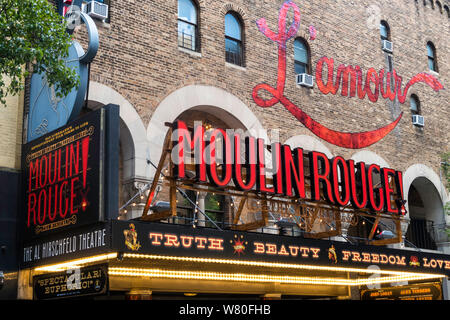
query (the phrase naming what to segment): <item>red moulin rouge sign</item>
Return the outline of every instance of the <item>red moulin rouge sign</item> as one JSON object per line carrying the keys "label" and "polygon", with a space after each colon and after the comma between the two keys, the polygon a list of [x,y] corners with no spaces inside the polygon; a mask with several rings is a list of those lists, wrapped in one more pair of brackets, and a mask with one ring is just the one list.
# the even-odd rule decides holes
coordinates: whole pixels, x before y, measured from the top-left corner
{"label": "red moulin rouge sign", "polygon": [[[306,199],[305,182],[305,170],[304,161],[306,157],[309,161],[309,177],[311,188],[311,200],[319,202],[322,193],[330,204],[343,206],[351,203],[354,207],[359,209],[368,208],[375,211],[401,215],[405,214],[403,197],[402,172],[372,164],[368,165],[363,162],[356,163],[352,160],[346,160],[339,156],[329,159],[325,154],[314,151],[304,154],[303,149],[275,143],[271,144],[271,164],[266,163],[266,146],[263,139],[259,139],[249,136],[244,137],[241,133],[220,129],[205,130],[203,126],[196,124],[192,136],[184,121],[177,121],[173,123],[172,134],[172,140],[173,146],[171,158],[174,165],[174,178],[179,179],[188,179],[185,164],[190,162],[193,154],[195,169],[195,179],[199,182],[212,184],[216,187],[225,187],[233,183],[236,188],[242,191],[254,191],[270,195],[276,195]],[[268,179],[272,179],[272,183],[268,183]]]}
{"label": "red moulin rouge sign", "polygon": [[98,111],[29,143],[24,146],[23,158],[25,206],[25,238],[61,230],[69,226],[76,226],[98,221],[100,214],[100,206],[101,190],[100,186],[101,172],[100,156],[102,145],[100,141],[102,135],[100,127],[103,116],[103,110]]}
{"label": "red moulin rouge sign", "polygon": [[[257,21],[258,29],[268,38],[278,44],[278,77],[276,87],[263,83],[257,85],[253,88],[252,97],[257,105],[264,108],[271,107],[279,102],[298,120],[317,136],[326,141],[335,145],[347,148],[357,149],[369,146],[380,140],[393,130],[402,117],[402,113],[391,123],[381,128],[370,131],[352,133],[335,131],[326,127],[313,119],[298,106],[291,102],[284,94],[286,75],[286,44],[288,40],[296,35],[300,25],[300,11],[296,4],[290,1],[286,1],[281,8],[278,19],[278,33],[273,32],[267,25],[266,21],[263,17]],[[338,67],[335,80],[333,84],[334,68],[334,62],[332,58],[323,57],[316,63],[316,83],[320,91],[325,94],[337,94],[342,79],[341,95],[353,97],[357,94],[359,99],[364,99],[366,95],[370,101],[376,102],[380,94],[385,99],[394,100],[397,96],[399,103],[404,103],[409,88],[414,84],[420,82],[426,83],[436,91],[443,89],[442,85],[434,76],[424,73],[420,73],[414,76],[407,83],[402,92],[401,86],[402,78],[393,70],[392,74],[388,72],[387,77],[386,90],[384,84],[384,70],[380,70],[378,74],[372,67],[367,72],[364,86],[362,72],[359,66],[354,67],[342,65]],[[295,12],[292,23],[286,31],[286,17],[290,7]],[[261,98],[259,94],[260,90],[265,90],[271,95],[270,99]],[[328,76],[325,81],[321,75],[325,65],[328,69]],[[391,76],[395,83],[394,88],[390,88]],[[349,76],[350,78],[350,92],[348,92]]]}

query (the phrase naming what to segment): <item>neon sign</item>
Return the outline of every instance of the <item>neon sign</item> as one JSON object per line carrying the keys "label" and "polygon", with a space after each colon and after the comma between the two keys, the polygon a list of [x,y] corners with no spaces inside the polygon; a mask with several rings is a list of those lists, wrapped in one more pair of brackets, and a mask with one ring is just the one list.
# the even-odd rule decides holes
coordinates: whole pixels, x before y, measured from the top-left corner
{"label": "neon sign", "polygon": [[[394,129],[402,117],[402,113],[391,123],[377,130],[353,133],[336,131],[326,127],[313,119],[298,106],[289,100],[284,94],[286,75],[286,42],[297,34],[300,24],[300,10],[292,1],[286,1],[281,8],[278,19],[278,34],[270,30],[264,18],[259,19],[256,23],[260,32],[278,45],[278,72],[277,83],[275,88],[265,83],[260,83],[253,88],[252,95],[254,102],[259,106],[265,108],[271,107],[278,103],[282,104],[293,116],[318,137],[330,143],[341,147],[355,149],[363,148],[371,145],[382,139]],[[388,82],[386,91],[383,84],[384,70],[379,71],[379,77],[373,67],[367,71],[366,82],[362,87],[362,73],[359,66],[354,67],[341,65],[338,68],[335,84],[333,84],[333,60],[323,57],[318,62],[316,68],[316,80],[319,90],[325,94],[329,93],[336,94],[339,88],[342,76],[342,95],[351,97],[356,95],[356,80],[358,85],[358,98],[363,99],[367,93],[369,101],[376,102],[380,91],[383,98],[392,100],[397,96],[400,103],[404,103],[409,87],[418,82],[424,82],[437,91],[443,88],[442,84],[434,77],[425,73],[416,74],[407,84],[401,94],[401,78],[394,69],[392,75],[395,80],[395,86],[391,89]],[[286,17],[290,7],[295,12],[292,23],[286,31]],[[321,77],[324,63],[328,68],[328,77],[326,85]],[[260,91],[266,91],[272,98],[266,99],[260,96]],[[350,93],[348,93],[348,78],[350,74]],[[375,84],[375,91],[371,91],[370,83]],[[391,75],[388,73],[389,81]]]}
{"label": "neon sign", "polygon": [[[190,155],[194,154],[195,180],[202,183],[210,183],[216,187],[222,188],[232,184],[240,191],[248,191],[252,190],[268,195],[275,195],[300,199],[306,199],[305,179],[309,177],[311,188],[311,201],[320,201],[322,193],[330,204],[344,206],[350,203],[357,209],[367,208],[377,212],[401,215],[405,214],[403,197],[402,172],[389,168],[382,168],[375,164],[367,165],[363,162],[356,163],[352,160],[346,160],[339,156],[329,159],[325,154],[315,151],[305,154],[302,148],[296,148],[292,150],[290,146],[277,143],[271,145],[272,164],[271,169],[267,168],[265,156],[266,146],[263,139],[257,139],[251,136],[243,137],[237,132],[230,133],[222,129],[213,129],[206,132],[203,126],[196,125],[192,135],[183,121],[179,120],[173,123],[172,134],[172,159],[174,166],[174,179],[188,179],[186,171],[186,159],[191,160]],[[376,186],[375,179],[380,180],[380,186]],[[309,168],[304,164],[308,160]],[[309,170],[309,176],[304,172]]]}

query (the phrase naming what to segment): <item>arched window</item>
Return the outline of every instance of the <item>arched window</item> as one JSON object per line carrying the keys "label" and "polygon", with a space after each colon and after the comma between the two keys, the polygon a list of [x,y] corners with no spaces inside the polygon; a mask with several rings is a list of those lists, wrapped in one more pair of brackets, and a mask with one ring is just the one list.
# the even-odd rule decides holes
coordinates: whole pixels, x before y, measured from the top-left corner
{"label": "arched window", "polygon": [[444,9],[446,12],[448,17],[450,18],[450,11],[448,6],[446,5],[444,5]]}
{"label": "arched window", "polygon": [[307,44],[305,40],[301,38],[297,38],[294,42],[294,61],[295,73],[298,74],[305,73],[309,74],[310,72],[310,64],[309,49]]}
{"label": "arched window", "polygon": [[413,116],[414,115],[420,115],[420,102],[417,96],[413,94],[410,97],[410,110]]}
{"label": "arched window", "polygon": [[390,29],[386,21],[381,21],[380,24],[380,36],[382,41],[385,40],[391,41],[390,40]]}
{"label": "arched window", "polygon": [[436,1],[436,4],[440,13],[442,14],[443,12],[441,3],[438,1]]}
{"label": "arched window", "polygon": [[236,14],[230,12],[225,15],[225,53],[226,61],[243,67],[243,57],[242,34],[242,26],[240,20]]}
{"label": "arched window", "polygon": [[436,60],[436,51],[434,46],[433,43],[429,42],[427,44],[427,49],[428,65],[429,69],[433,71],[438,72]]}
{"label": "arched window", "polygon": [[198,17],[197,8],[194,2],[190,0],[178,0],[178,46],[184,48],[195,51],[198,51],[199,47],[198,42]]}

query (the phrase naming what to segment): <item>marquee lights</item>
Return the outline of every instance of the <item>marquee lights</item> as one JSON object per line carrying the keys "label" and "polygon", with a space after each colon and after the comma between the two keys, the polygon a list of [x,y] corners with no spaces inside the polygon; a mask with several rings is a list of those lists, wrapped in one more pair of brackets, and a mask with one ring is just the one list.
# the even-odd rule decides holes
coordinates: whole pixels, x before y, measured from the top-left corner
{"label": "marquee lights", "polygon": [[208,280],[231,281],[260,282],[273,282],[291,284],[304,284],[327,285],[356,286],[379,283],[388,283],[393,282],[417,280],[441,278],[446,276],[423,274],[394,276],[360,279],[330,278],[313,277],[291,276],[283,276],[259,274],[229,273],[208,272],[198,271],[174,270],[153,269],[133,268],[109,267],[108,272],[110,275],[121,276],[141,277],[162,278],[193,280]]}
{"label": "marquee lights", "polygon": [[383,270],[379,270],[360,268],[336,267],[320,266],[298,264],[280,263],[257,261],[251,261],[227,259],[205,258],[191,257],[169,256],[156,255],[142,254],[126,253],[122,256],[125,258],[146,259],[154,259],[178,261],[206,263],[229,264],[233,265],[252,266],[273,268],[296,269],[339,272],[351,272],[373,274],[373,273],[403,276],[429,276],[429,274],[398,271]]}
{"label": "marquee lights", "polygon": [[[225,264],[233,265],[252,266],[274,268],[323,271],[340,272],[350,272],[370,274],[379,274],[392,275],[398,277],[412,278],[408,280],[428,279],[445,277],[445,275],[436,274],[418,273],[384,270],[376,270],[361,268],[333,267],[295,264],[258,261],[252,261],[225,259],[187,257],[169,256],[142,254],[124,253],[122,258],[141,259],[154,259],[191,262]],[[33,270],[36,272],[54,272],[61,271],[82,266],[87,264],[105,261],[112,259],[118,258],[119,254],[115,252],[70,261],[62,263],[38,267]]]}
{"label": "marquee lights", "polygon": [[[274,282],[290,284],[305,284],[328,285],[356,286],[379,283],[383,283],[444,278],[445,275],[382,270],[377,270],[354,268],[333,267],[278,263],[255,261],[247,261],[206,258],[165,256],[141,254],[124,253],[122,258],[151,259],[156,259],[178,261],[185,261],[203,263],[210,263],[266,267],[273,268],[307,270],[345,272],[352,272],[368,274],[382,274],[387,276],[353,279],[278,275],[234,273],[211,272],[180,270],[172,270],[120,267],[110,266],[108,270],[109,274],[115,276],[144,277],[174,279],[197,280],[239,281],[252,282]],[[115,252],[70,261],[63,263],[34,268],[34,272],[56,272],[74,268],[93,263],[103,262],[112,259],[118,258],[119,254]]]}
{"label": "marquee lights", "polygon": [[35,268],[34,271],[38,272],[43,271],[53,272],[60,271],[77,267],[87,264],[97,262],[99,262],[111,259],[117,258],[118,254],[116,251],[115,253],[111,253],[94,256],[84,258],[70,261],[62,263],[44,266]]}

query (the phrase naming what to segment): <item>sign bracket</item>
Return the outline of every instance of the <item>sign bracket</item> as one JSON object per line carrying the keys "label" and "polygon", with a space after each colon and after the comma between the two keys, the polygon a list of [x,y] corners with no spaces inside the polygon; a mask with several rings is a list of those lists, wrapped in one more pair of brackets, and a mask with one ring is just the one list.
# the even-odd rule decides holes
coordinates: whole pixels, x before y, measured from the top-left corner
{"label": "sign bracket", "polygon": [[[171,152],[170,145],[170,138],[172,134],[172,130],[173,129],[169,128],[164,141],[161,158],[159,162],[149,191],[149,195],[141,218],[142,220],[151,221],[155,221],[160,220],[167,217],[167,211],[160,212],[155,214],[148,215],[149,208],[153,200],[157,185],[167,156]],[[171,204],[171,209],[170,213],[173,213],[173,209]],[[172,174],[172,168],[170,168],[171,172]],[[175,211],[176,214],[176,208]]]}

